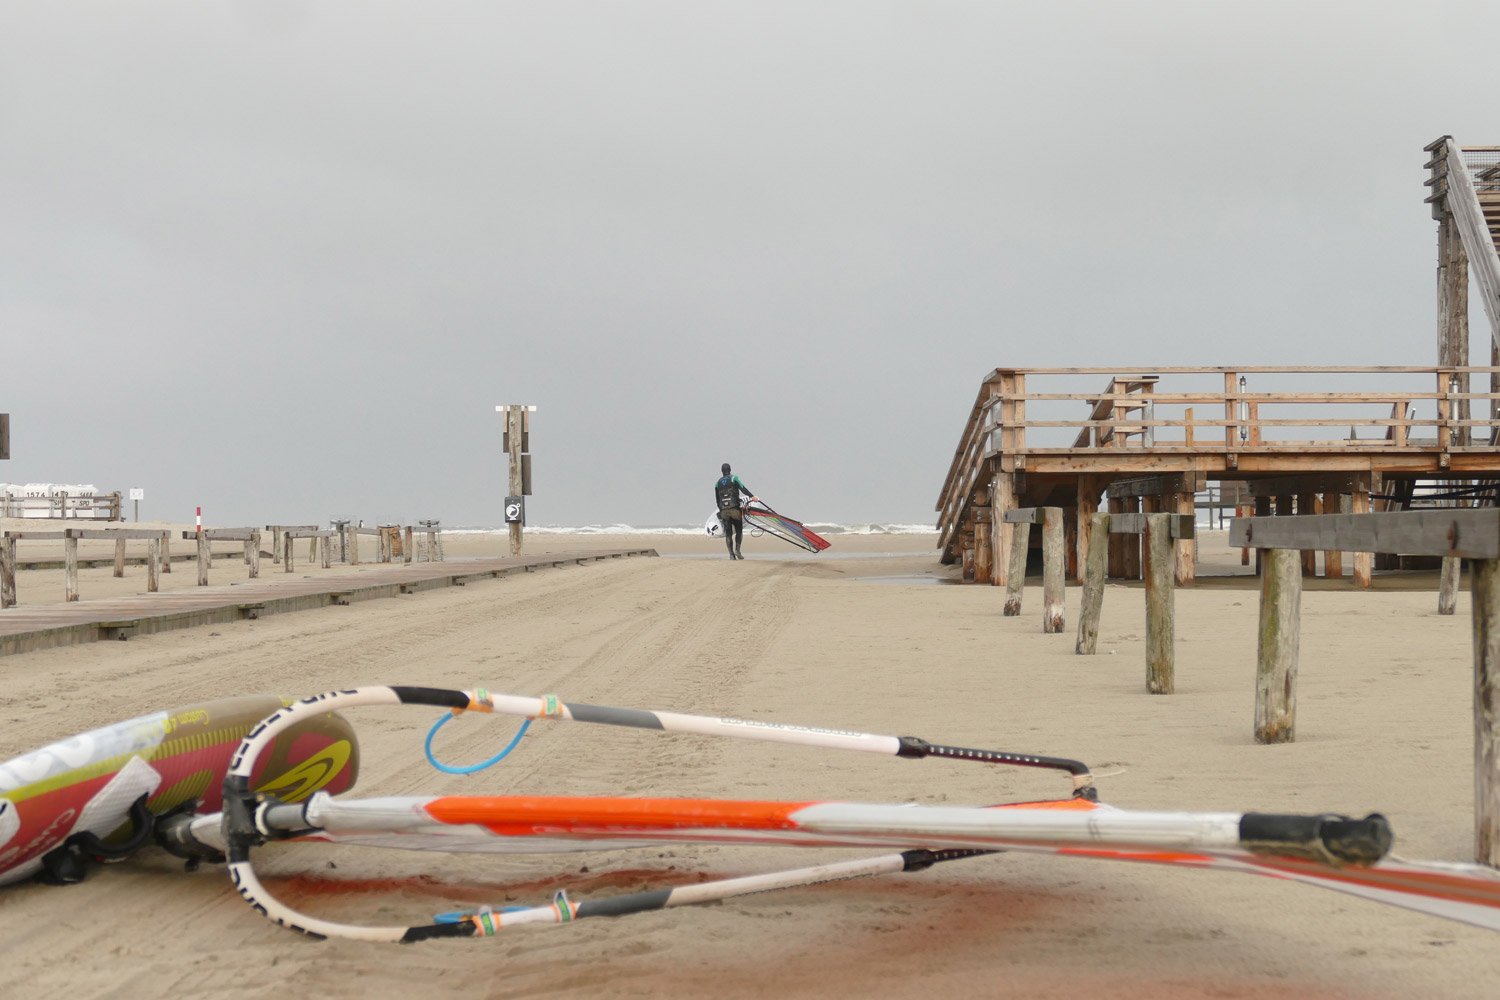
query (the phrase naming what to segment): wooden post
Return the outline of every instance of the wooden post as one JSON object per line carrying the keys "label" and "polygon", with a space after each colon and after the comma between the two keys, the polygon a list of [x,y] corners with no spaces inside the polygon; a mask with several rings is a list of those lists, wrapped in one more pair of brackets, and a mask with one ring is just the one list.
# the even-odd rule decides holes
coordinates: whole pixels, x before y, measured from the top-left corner
{"label": "wooden post", "polygon": [[[1192,586],[1195,582],[1197,543],[1195,532],[1194,537],[1175,540],[1174,546],[1174,578],[1176,586]],[[1194,521],[1196,516],[1195,494],[1189,490],[1184,490],[1176,495],[1175,513],[1187,516],[1190,523]]]}
{"label": "wooden post", "polygon": [[[507,482],[511,496],[520,496],[523,492],[522,470],[523,418],[526,411],[524,406],[514,405],[506,407],[506,442],[508,446],[509,477]],[[515,556],[521,555],[523,535],[522,524],[515,522],[507,524],[509,531],[510,555]]]}
{"label": "wooden post", "polygon": [[[1352,583],[1358,589],[1370,589],[1372,585],[1373,554],[1369,552],[1354,552],[1353,559]],[[1351,513],[1357,514],[1371,513],[1371,481],[1369,476],[1361,476],[1356,480],[1351,496]]]}
{"label": "wooden post", "polygon": [[995,472],[991,484],[991,539],[994,550],[992,554],[992,584],[1008,586],[1008,570],[1012,563],[1011,550],[1014,532],[1007,529],[1003,521],[1005,512],[1015,507],[1014,482],[1012,474],[1007,472]]}
{"label": "wooden post", "polygon": [[[1324,554],[1324,579],[1334,579],[1343,577],[1342,554],[1339,550],[1326,550]],[[1317,513],[1339,513],[1339,494],[1326,492],[1319,495],[1317,503]]]}
{"label": "wooden post", "polygon": [[349,563],[357,566],[360,562],[358,551],[358,547],[359,533],[355,525],[351,524],[346,529],[348,533],[348,545]]}
{"label": "wooden post", "polygon": [[425,557],[427,562],[435,561],[435,537],[436,533],[429,530],[426,534],[426,552]]}
{"label": "wooden post", "polygon": [[308,561],[310,565],[316,559],[318,555],[319,537],[313,535],[309,540]]}
{"label": "wooden post", "polygon": [[64,540],[65,554],[65,602],[75,602],[79,601],[78,578],[78,539],[68,528],[68,533]]}
{"label": "wooden post", "polygon": [[0,608],[14,607],[17,603],[15,574],[17,554],[16,550],[17,540],[8,536],[0,537]]}
{"label": "wooden post", "polygon": [[1090,518],[1089,537],[1089,547],[1084,561],[1085,567],[1083,587],[1079,617],[1079,628],[1075,651],[1079,655],[1092,655],[1096,652],[1097,638],[1108,561],[1110,515],[1106,513],[1096,513]]}
{"label": "wooden post", "polygon": [[972,535],[966,532],[961,537],[961,578],[964,583],[974,583],[975,575],[975,555]]}
{"label": "wooden post", "polygon": [[[1254,517],[1271,517],[1272,501],[1269,496],[1260,496],[1255,498]],[[1256,549],[1254,553],[1255,567],[1255,575],[1260,576],[1263,571],[1263,555],[1261,550]]]}
{"label": "wooden post", "polygon": [[211,566],[211,555],[210,544],[207,536],[201,533],[196,534],[198,581],[198,586],[209,586],[209,570]]}
{"label": "wooden post", "polygon": [[1175,643],[1171,516],[1163,513],[1152,513],[1145,516],[1146,529],[1142,539],[1145,558],[1146,651],[1147,691],[1152,694],[1172,694],[1175,689],[1174,647]]}
{"label": "wooden post", "polygon": [[1063,632],[1065,623],[1065,597],[1066,567],[1065,534],[1063,528],[1063,512],[1060,507],[1043,507],[1042,543],[1043,552],[1043,633],[1050,634]]}
{"label": "wooden post", "polygon": [[260,556],[261,534],[259,530],[252,530],[247,544],[248,578],[255,579],[259,577],[260,563]]}
{"label": "wooden post", "polygon": [[[1255,512],[1254,506],[1250,505],[1236,505],[1236,517],[1247,517],[1254,516]],[[1248,566],[1250,561],[1250,547],[1241,547],[1241,566]]]}
{"label": "wooden post", "polygon": [[1294,741],[1296,705],[1295,691],[1300,639],[1300,602],[1302,583],[1298,551],[1289,549],[1266,550],[1261,581],[1255,716],[1255,741],[1264,744]]}
{"label": "wooden post", "polygon": [[[1121,579],[1125,577],[1125,546],[1126,538],[1122,535],[1112,535],[1108,538],[1107,577],[1114,579]],[[1117,498],[1110,498],[1107,505],[1109,513],[1125,513],[1125,508],[1124,500]]]}
{"label": "wooden post", "polygon": [[1461,569],[1461,558],[1456,556],[1444,556],[1441,563],[1438,615],[1454,615],[1456,608]]}
{"label": "wooden post", "polygon": [[1076,556],[1077,578],[1080,583],[1087,578],[1087,561],[1090,548],[1090,537],[1094,515],[1098,513],[1100,497],[1108,482],[1107,478],[1091,475],[1081,475],[1078,480],[1075,510],[1077,552]]}
{"label": "wooden post", "polygon": [[147,574],[147,592],[154,593],[159,592],[160,580],[160,554],[162,542],[159,538],[148,539]]}
{"label": "wooden post", "polygon": [[123,536],[115,539],[113,576],[116,578],[123,578],[125,569],[126,547],[126,540]]}
{"label": "wooden post", "polygon": [[331,535],[321,535],[314,539],[319,544],[319,548],[321,555],[321,568],[326,569],[331,568],[332,555],[331,550],[332,539]]}
{"label": "wooden post", "polygon": [[272,541],[273,565],[279,565],[282,561],[282,529],[278,526],[272,526]]}
{"label": "wooden post", "polygon": [[1010,524],[1008,533],[1010,537],[1008,545],[1009,564],[1006,576],[1006,586],[1007,590],[1003,613],[1006,617],[1020,615],[1031,527],[1029,522]]}
{"label": "wooden post", "polygon": [[171,533],[168,531],[162,533],[161,550],[161,572],[164,574],[170,574],[171,570]]}
{"label": "wooden post", "polygon": [[[1300,558],[1301,570],[1305,577],[1316,577],[1317,550],[1302,550]],[[1310,515],[1316,512],[1316,499],[1314,494],[1302,493],[1297,496],[1297,514],[1302,515]]]}
{"label": "wooden post", "polygon": [[283,560],[284,570],[287,574],[293,572],[293,544],[294,540],[290,532],[283,533]]}
{"label": "wooden post", "polygon": [[404,528],[403,562],[409,564],[413,561],[413,528],[409,525]]}
{"label": "wooden post", "polygon": [[[1138,580],[1142,578],[1142,536],[1132,535],[1121,535],[1123,543],[1123,578],[1130,580]],[[1125,513],[1143,513],[1142,498],[1122,498],[1122,505]]]}
{"label": "wooden post", "polygon": [[1474,721],[1475,856],[1478,862],[1500,868],[1500,560],[1481,559],[1471,561],[1471,585],[1474,674],[1473,715]]}
{"label": "wooden post", "polygon": [[991,584],[992,576],[992,545],[989,537],[991,528],[988,508],[980,507],[976,509],[974,552],[974,583]]}

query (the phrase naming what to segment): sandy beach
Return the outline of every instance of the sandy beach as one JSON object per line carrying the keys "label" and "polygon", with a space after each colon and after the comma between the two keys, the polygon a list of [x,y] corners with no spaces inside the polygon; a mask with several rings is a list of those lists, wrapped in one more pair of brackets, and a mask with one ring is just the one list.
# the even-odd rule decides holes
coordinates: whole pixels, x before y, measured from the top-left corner
{"label": "sandy beach", "polygon": [[[826,555],[804,559],[774,539],[746,539],[746,562],[727,561],[721,542],[697,536],[584,536],[529,534],[527,552],[651,546],[662,556],[540,571],[452,590],[0,658],[0,759],[129,715],[256,690],[295,695],[371,682],[473,687],[604,704],[785,721],[1080,758],[1095,768],[1103,800],[1126,808],[1386,813],[1404,856],[1467,861],[1472,851],[1471,657],[1467,594],[1454,618],[1437,616],[1435,587],[1418,576],[1379,577],[1372,593],[1321,583],[1304,596],[1297,742],[1268,748],[1251,740],[1257,597],[1253,579],[1211,579],[1177,594],[1177,694],[1158,698],[1144,693],[1142,593],[1134,585],[1108,587],[1097,657],[1073,655],[1078,589],[1068,589],[1068,631],[1043,636],[1035,578],[1021,618],[1002,618],[1000,589],[949,584],[930,535],[838,536]],[[398,947],[301,939],[250,912],[213,865],[192,873],[155,848],[67,889],[31,884],[0,889],[6,997],[257,996],[288,989],[324,996],[919,997],[1464,997],[1484,995],[1500,970],[1500,940],[1492,933],[1316,889],[1239,876],[1040,857],[999,856],[952,863],[927,872],[780,892],[701,907],[502,934],[497,940]],[[1066,782],[1044,775],[934,761],[906,761],[581,726],[535,726],[509,760],[478,777],[446,777],[427,766],[420,745],[434,713],[378,709],[354,713],[364,756],[357,794],[506,793],[665,795],[977,804],[1066,794]],[[579,899],[770,870],[861,853],[707,847],[499,859],[289,845],[262,852],[270,889],[311,913],[370,923],[420,922],[457,904],[543,903],[560,887]],[[442,753],[453,762],[488,757],[514,732],[509,723],[465,719],[444,731]],[[144,591],[144,569],[117,581],[107,568],[82,571],[83,598]],[[21,600],[61,600],[61,570],[23,573]],[[1203,574],[1242,572],[1220,533],[1207,536],[1201,554]],[[448,558],[503,554],[503,537],[450,535]],[[242,580],[244,569],[230,558],[215,562],[215,585]],[[193,585],[193,564],[182,564],[162,585]]]}

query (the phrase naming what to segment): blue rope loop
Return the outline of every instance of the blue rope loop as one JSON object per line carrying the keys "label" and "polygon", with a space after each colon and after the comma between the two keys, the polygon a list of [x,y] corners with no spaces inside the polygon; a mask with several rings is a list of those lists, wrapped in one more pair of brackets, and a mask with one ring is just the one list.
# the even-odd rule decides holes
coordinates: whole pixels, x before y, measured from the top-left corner
{"label": "blue rope loop", "polygon": [[439,717],[426,736],[424,750],[428,762],[436,769],[444,773],[461,775],[474,774],[493,766],[501,761],[515,749],[530,726],[531,720],[525,718],[509,743],[497,754],[489,759],[472,765],[462,766],[449,766],[437,760],[433,751],[433,742],[438,730],[455,716],[450,713]]}

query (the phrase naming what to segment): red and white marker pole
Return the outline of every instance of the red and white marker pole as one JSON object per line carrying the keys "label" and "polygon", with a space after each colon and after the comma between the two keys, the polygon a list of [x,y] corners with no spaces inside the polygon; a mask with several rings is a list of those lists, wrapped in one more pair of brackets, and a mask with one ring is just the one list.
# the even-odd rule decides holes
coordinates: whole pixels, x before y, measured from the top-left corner
{"label": "red and white marker pole", "polygon": [[201,516],[202,510],[200,505],[195,508],[195,533],[201,535],[202,531],[202,518]]}

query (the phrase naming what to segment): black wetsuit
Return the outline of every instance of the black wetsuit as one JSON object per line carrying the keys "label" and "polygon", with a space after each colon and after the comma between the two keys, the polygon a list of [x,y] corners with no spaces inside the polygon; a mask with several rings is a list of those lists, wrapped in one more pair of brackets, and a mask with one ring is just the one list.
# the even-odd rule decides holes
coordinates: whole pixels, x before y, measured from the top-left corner
{"label": "black wetsuit", "polygon": [[741,492],[746,496],[754,495],[735,475],[724,475],[717,480],[714,487],[716,506],[731,559],[742,559],[740,552],[743,529],[743,516],[739,499]]}

